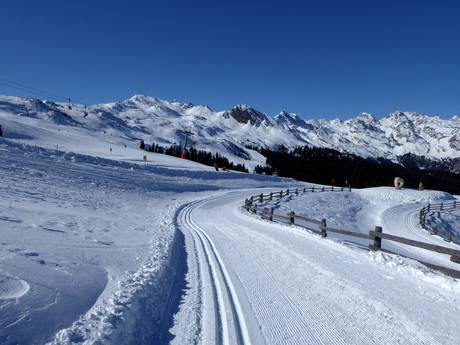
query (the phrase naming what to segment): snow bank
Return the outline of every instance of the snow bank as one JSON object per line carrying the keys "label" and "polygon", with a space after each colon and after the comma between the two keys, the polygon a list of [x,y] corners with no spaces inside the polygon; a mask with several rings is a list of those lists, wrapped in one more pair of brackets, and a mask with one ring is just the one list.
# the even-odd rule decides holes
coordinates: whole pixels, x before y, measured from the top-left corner
{"label": "snow bank", "polygon": [[150,246],[150,250],[145,261],[137,271],[130,273],[119,282],[116,292],[107,299],[102,300],[70,327],[57,333],[53,341],[49,343],[54,345],[83,343],[112,344],[123,344],[144,343],[148,340],[157,339],[165,335],[159,331],[165,327],[165,312],[171,297],[174,283],[184,273],[176,270],[180,261],[184,259],[184,248],[183,235],[175,229],[174,216],[177,205],[170,207],[162,216],[157,232],[163,235],[153,237]]}
{"label": "snow bank", "polygon": [[426,190],[422,191],[411,189],[396,190],[396,189],[389,187],[376,187],[378,188],[355,189],[354,192],[364,198],[372,202],[379,203],[397,203],[401,204],[408,203],[417,203],[437,202],[453,200],[454,198],[451,194],[446,192]]}
{"label": "snow bank", "polygon": [[460,209],[456,209],[447,211],[439,212],[431,212],[427,214],[426,221],[426,226],[431,229],[437,234],[440,234],[443,238],[447,238],[452,237],[452,241],[460,245]]}

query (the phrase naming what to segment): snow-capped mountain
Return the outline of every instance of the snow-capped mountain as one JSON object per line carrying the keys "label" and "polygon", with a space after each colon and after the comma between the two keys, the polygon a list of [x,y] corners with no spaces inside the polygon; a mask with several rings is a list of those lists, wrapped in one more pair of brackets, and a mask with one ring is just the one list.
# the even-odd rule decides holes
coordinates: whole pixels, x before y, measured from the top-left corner
{"label": "snow-capped mountain", "polygon": [[[283,111],[275,116],[269,116],[247,105],[238,105],[227,111],[213,111],[210,107],[175,101],[167,101],[142,95],[136,95],[125,101],[88,106],[59,103],[9,96],[0,96],[0,124],[4,125],[5,136],[18,139],[34,138],[35,134],[32,129],[25,130],[22,119],[27,118],[109,135],[129,142],[143,140],[147,143],[154,142],[161,145],[181,144],[184,140],[184,131],[188,130],[194,134],[190,137],[196,148],[221,153],[238,162],[260,162],[264,159],[256,152],[245,147],[264,146],[269,147],[307,145],[332,148],[339,151],[352,153],[365,157],[382,157],[394,160],[405,154],[412,154],[436,160],[446,158],[460,158],[460,118],[443,119],[437,116],[429,116],[411,112],[394,112],[379,120],[367,113],[363,113],[354,118],[343,121],[338,119],[330,120],[302,119],[299,115]],[[35,122],[36,126],[40,127],[39,122]]]}

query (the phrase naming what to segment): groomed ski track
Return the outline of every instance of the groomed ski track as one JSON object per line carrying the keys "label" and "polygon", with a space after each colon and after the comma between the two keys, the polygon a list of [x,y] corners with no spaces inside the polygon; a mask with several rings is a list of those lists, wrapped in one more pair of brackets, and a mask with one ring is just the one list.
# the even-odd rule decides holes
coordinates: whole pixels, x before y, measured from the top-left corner
{"label": "groomed ski track", "polygon": [[[441,236],[432,235],[426,230],[421,227],[419,223],[419,212],[423,205],[417,203],[392,207],[383,212],[381,223],[386,232],[399,236],[427,243],[455,249],[459,249],[458,245],[445,241]],[[416,259],[425,262],[443,267],[447,267],[452,269],[459,270],[459,265],[451,262],[449,255],[441,255],[437,253],[418,248],[410,247],[400,244],[388,241],[384,241],[383,247],[393,251]]]}
{"label": "groomed ski track", "polygon": [[255,191],[223,192],[189,204],[179,211],[176,224],[186,237],[187,265],[187,290],[183,296],[173,331],[176,337],[173,343],[216,344],[455,344],[460,334],[455,320],[442,316],[460,313],[458,289],[441,289],[429,279],[424,279],[415,267],[385,263],[380,254],[371,253],[323,239],[299,229],[268,223],[246,214],[240,208],[242,200]]}

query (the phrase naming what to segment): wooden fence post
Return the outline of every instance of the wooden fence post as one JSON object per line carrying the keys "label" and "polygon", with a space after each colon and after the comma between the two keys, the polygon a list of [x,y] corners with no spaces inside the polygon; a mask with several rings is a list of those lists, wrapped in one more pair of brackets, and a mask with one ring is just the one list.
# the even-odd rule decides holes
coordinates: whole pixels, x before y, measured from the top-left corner
{"label": "wooden fence post", "polygon": [[351,186],[349,186],[349,192],[353,191],[352,190]]}
{"label": "wooden fence post", "polygon": [[290,193],[289,187],[286,191],[286,195],[289,195]]}
{"label": "wooden fence post", "polygon": [[315,193],[315,188],[313,186],[311,189],[312,194],[314,191]]}
{"label": "wooden fence post", "polygon": [[299,192],[297,188],[296,187],[295,194],[298,195],[299,193]]}
{"label": "wooden fence post", "polygon": [[430,204],[428,204],[427,208],[427,212],[430,212]]}
{"label": "wooden fence post", "polygon": [[321,231],[321,237],[323,238],[327,237],[327,233],[326,230],[327,226],[326,219],[322,218],[324,219],[321,219],[321,223],[320,223],[319,227]]}
{"label": "wooden fence post", "polygon": [[307,192],[306,191],[306,187],[303,188],[303,193]]}
{"label": "wooden fence post", "polygon": [[451,256],[450,261],[452,261],[452,262],[460,264],[460,256]]}
{"label": "wooden fence post", "polygon": [[442,202],[440,206],[440,210],[442,211],[443,209],[444,203]]}
{"label": "wooden fence post", "polygon": [[270,208],[267,215],[267,218],[269,221],[273,221],[273,208]]}
{"label": "wooden fence post", "polygon": [[[378,236],[373,235],[373,243],[371,247],[372,250],[379,250],[381,249],[381,245],[382,241],[381,237],[376,237]],[[382,227],[378,226],[376,226],[374,232],[377,233],[382,233]]]}
{"label": "wooden fence post", "polygon": [[270,192],[269,196],[269,200],[273,200],[273,192]]}
{"label": "wooden fence post", "polygon": [[289,219],[289,225],[294,225],[295,219],[295,213],[292,211],[287,214],[287,215]]}
{"label": "wooden fence post", "polygon": [[326,191],[325,190],[324,185],[322,188],[322,192]]}
{"label": "wooden fence post", "polygon": [[332,186],[331,190],[333,193],[334,189],[334,186]]}
{"label": "wooden fence post", "polygon": [[344,188],[342,186],[341,188],[341,192],[343,192]]}
{"label": "wooden fence post", "polygon": [[261,193],[259,197],[259,203],[262,203],[263,201],[263,193]]}

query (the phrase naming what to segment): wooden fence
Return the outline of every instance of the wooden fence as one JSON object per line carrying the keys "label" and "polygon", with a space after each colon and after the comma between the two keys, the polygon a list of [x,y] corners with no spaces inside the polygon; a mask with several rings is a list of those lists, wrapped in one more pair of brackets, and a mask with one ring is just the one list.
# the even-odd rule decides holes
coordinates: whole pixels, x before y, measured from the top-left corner
{"label": "wooden fence", "polygon": [[458,235],[452,233],[447,230],[445,232],[430,226],[426,225],[426,218],[429,213],[436,212],[442,212],[452,210],[460,207],[460,202],[456,200],[452,202],[445,202],[434,204],[429,204],[421,209],[419,213],[419,222],[422,228],[428,231],[432,234],[441,236],[445,240],[449,242],[453,242],[460,245],[460,239]]}
{"label": "wooden fence", "polygon": [[[452,262],[460,264],[460,250],[445,247],[384,233],[382,227],[377,226],[372,230],[365,233],[332,227],[327,225],[327,220],[323,219],[319,220],[310,218],[303,215],[296,214],[292,211],[285,214],[275,214],[274,209],[262,207],[260,204],[264,202],[283,198],[289,195],[298,195],[302,193],[313,192],[338,192],[351,191],[351,188],[339,187],[306,187],[299,189],[288,189],[264,194],[254,195],[245,200],[244,208],[249,212],[260,215],[261,217],[270,221],[275,221],[291,225],[295,225],[318,234],[325,238],[329,232],[359,238],[370,240],[369,250],[382,250],[382,239],[399,243],[409,246],[415,247],[443,254],[449,255]],[[423,262],[431,267],[440,268],[437,266]],[[309,223],[307,225],[299,223]]]}

